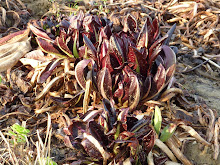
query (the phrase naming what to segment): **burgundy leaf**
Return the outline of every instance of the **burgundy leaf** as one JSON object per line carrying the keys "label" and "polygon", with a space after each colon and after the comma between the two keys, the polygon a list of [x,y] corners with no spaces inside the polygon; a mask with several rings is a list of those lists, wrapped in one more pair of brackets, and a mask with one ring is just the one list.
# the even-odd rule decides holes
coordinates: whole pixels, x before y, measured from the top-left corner
{"label": "burgundy leaf", "polygon": [[73,53],[71,51],[68,47],[66,43],[65,44],[65,39],[62,37],[57,37],[55,41],[59,48],[66,54],[70,57],[73,57]]}
{"label": "burgundy leaf", "polygon": [[150,91],[151,87],[151,83],[152,79],[151,81],[152,78],[150,74],[146,79],[143,86],[144,86],[144,90],[142,99],[143,101],[144,102],[148,95]]}
{"label": "burgundy leaf", "polygon": [[101,156],[104,160],[102,161],[107,161],[110,157],[110,155],[104,148],[96,138],[89,134],[85,133],[82,135],[84,136],[84,140],[81,143],[84,147],[89,156],[92,157],[99,159],[100,159]]}
{"label": "burgundy leaf", "polygon": [[118,116],[118,120],[122,122],[123,129],[124,128],[127,132],[127,117],[129,110],[129,108],[125,108],[124,110],[123,108],[121,112],[120,112]]}
{"label": "burgundy leaf", "polygon": [[60,32],[59,37],[63,39],[65,42],[68,36],[64,29],[61,29]]}
{"label": "burgundy leaf", "polygon": [[[134,136],[135,134],[135,133],[127,131],[124,131],[120,133],[118,139],[123,140],[128,139]],[[121,142],[120,141],[120,143],[121,143]]]}
{"label": "burgundy leaf", "polygon": [[131,110],[135,109],[139,102],[140,98],[140,90],[141,92],[139,82],[137,76],[133,74],[131,74],[130,77],[130,81],[131,81],[129,89],[129,104],[130,110]]}
{"label": "burgundy leaf", "polygon": [[109,25],[105,25],[107,26],[101,28],[100,30],[99,37],[99,44],[104,40],[102,39],[106,39],[109,40],[111,35],[112,35],[111,29]]}
{"label": "burgundy leaf", "polygon": [[96,144],[94,144],[90,141],[87,139],[83,139],[83,141],[81,143],[85,150],[88,155],[93,158],[99,159],[103,156],[101,154],[95,145]]}
{"label": "burgundy leaf", "polygon": [[108,144],[108,137],[104,134],[104,130],[102,126],[98,124],[94,121],[90,121],[89,124],[89,131],[92,136],[99,141],[100,144],[106,148],[105,146],[109,145]]}
{"label": "burgundy leaf", "polygon": [[160,165],[164,165],[165,163],[168,159],[168,157],[166,156],[161,156],[157,157],[154,157],[154,160],[155,164]]}
{"label": "burgundy leaf", "polygon": [[147,70],[146,59],[146,58],[140,51],[135,48],[131,46],[130,45],[129,50],[127,57],[127,61],[134,64],[134,68],[136,71],[137,72],[143,74],[141,75],[145,75]]}
{"label": "burgundy leaf", "polygon": [[127,15],[124,21],[124,27],[123,31],[126,32],[130,31],[129,32],[131,33],[136,31],[137,29],[137,21],[135,17],[130,14],[127,14]]}
{"label": "burgundy leaf", "polygon": [[91,50],[92,54],[92,58],[95,60],[97,60],[97,53],[96,49],[90,40],[86,35],[83,35],[83,39],[87,47]]}
{"label": "burgundy leaf", "polygon": [[109,100],[105,99],[103,99],[104,110],[107,112],[108,119],[107,121],[109,130],[110,129],[112,129],[114,124],[115,124],[117,117],[116,119],[116,114],[115,109],[112,104],[111,104]]}
{"label": "burgundy leaf", "polygon": [[143,140],[143,149],[147,155],[153,148],[155,143],[155,141],[156,135],[154,130],[152,129],[143,137],[142,142]]}
{"label": "burgundy leaf", "polygon": [[91,111],[87,111],[80,119],[81,119],[86,122],[90,122],[88,121],[92,120],[103,112],[103,110],[89,110]]}
{"label": "burgundy leaf", "polygon": [[84,74],[84,70],[89,64],[90,62],[93,66],[94,62],[92,59],[85,59],[81,61],[76,65],[75,70],[75,76],[77,81],[83,90],[85,90],[86,86],[86,80]]}
{"label": "burgundy leaf", "polygon": [[149,58],[151,58],[152,53],[156,47],[157,47],[163,44],[163,43],[168,36],[169,35],[165,35],[165,36],[159,39],[155,42],[153,43],[149,49]]}
{"label": "burgundy leaf", "polygon": [[57,59],[59,60],[52,61],[49,63],[41,74],[39,79],[38,83],[42,83],[41,84],[45,82],[47,79],[52,73],[55,68],[61,64],[62,60],[61,59]]}
{"label": "burgundy leaf", "polygon": [[80,46],[82,47],[79,47],[78,51],[79,57],[83,58],[85,54],[86,50],[85,51],[86,47],[84,46]]}
{"label": "burgundy leaf", "polygon": [[174,52],[169,46],[163,45],[162,48],[162,56],[163,54],[162,58],[164,59],[164,65],[166,69],[167,69],[173,65],[174,64],[176,64],[176,56]]}
{"label": "burgundy leaf", "polygon": [[150,99],[157,95],[163,88],[165,84],[166,77],[166,73],[165,68],[161,65],[163,64],[160,64],[157,69],[157,72],[153,79],[151,83],[151,89],[147,99]]}
{"label": "burgundy leaf", "polygon": [[106,55],[102,58],[100,64],[101,62],[101,68],[105,68],[104,67],[108,68],[108,69],[111,74],[114,70],[113,66],[111,64],[112,61],[110,60],[112,59],[108,53],[107,55]]}
{"label": "burgundy leaf", "polygon": [[70,25],[70,23],[67,19],[63,19],[59,24],[59,27],[61,27],[65,29],[68,29]]}
{"label": "burgundy leaf", "polygon": [[146,20],[139,34],[137,41],[137,49],[139,49],[139,51],[142,47],[146,47],[147,49],[148,45],[148,31],[147,22],[149,21]]}
{"label": "burgundy leaf", "polygon": [[47,33],[40,30],[34,26],[30,24],[29,27],[34,34],[39,38],[50,40],[52,40],[48,35]]}
{"label": "burgundy leaf", "polygon": [[16,42],[21,41],[26,38],[27,38],[29,33],[29,29],[25,29],[27,30],[21,30],[10,34],[6,36],[1,38],[0,41],[0,46],[5,44],[8,43],[12,43]]}
{"label": "burgundy leaf", "polygon": [[153,29],[154,37],[153,37],[155,41],[159,36],[160,32],[160,31],[158,19],[155,18],[152,23]]}
{"label": "burgundy leaf", "polygon": [[149,73],[151,70],[154,63],[154,62],[159,55],[162,49],[162,48],[159,44],[159,47],[158,45],[152,53],[151,56],[149,56],[148,64],[149,62],[148,71],[148,76],[149,74]]}
{"label": "burgundy leaf", "polygon": [[45,39],[39,38],[37,36],[36,40],[42,51],[47,53],[62,57],[62,58],[66,58],[66,57],[63,53],[59,48],[59,47],[52,42],[48,40],[43,40]]}
{"label": "burgundy leaf", "polygon": [[166,84],[164,85],[167,85],[170,81],[174,74],[176,66],[176,64],[173,64],[173,65],[169,67],[166,71]]}
{"label": "burgundy leaf", "polygon": [[[123,98],[124,92],[123,84],[120,80],[120,82],[118,82],[117,86],[118,84],[118,88],[115,90],[114,94],[114,97],[119,98],[117,99],[121,100],[122,96]],[[120,102],[119,100],[119,104]]]}
{"label": "burgundy leaf", "polygon": [[67,135],[71,136],[71,139],[74,140],[76,140],[74,139],[83,135],[83,134],[86,130],[86,124],[88,123],[81,121],[74,121],[73,119],[72,124],[67,128],[69,129],[64,129],[64,131]]}
{"label": "burgundy leaf", "polygon": [[104,67],[103,69],[99,71],[97,77],[98,75],[97,80],[97,85],[101,94],[104,97],[102,98],[111,99],[112,97],[112,82],[111,75],[108,69],[109,68]]}
{"label": "burgundy leaf", "polygon": [[69,23],[70,21],[70,28],[71,28],[79,30],[82,25],[82,22],[84,17],[84,13],[81,9],[78,14],[74,16],[71,17]]}
{"label": "burgundy leaf", "polygon": [[123,42],[118,35],[112,35],[110,38],[110,46],[113,51],[114,51],[116,59],[117,59],[120,65],[122,65],[123,62],[125,62],[125,53],[126,51],[125,46]]}
{"label": "burgundy leaf", "polygon": [[109,131],[109,126],[107,122],[108,114],[108,112],[107,111],[103,111],[103,113],[99,116],[98,121],[99,124],[103,127],[104,127],[106,133],[107,132]]}
{"label": "burgundy leaf", "polygon": [[[99,58],[101,62],[102,58],[106,56],[109,48],[109,41],[106,39],[105,38],[102,42],[101,47],[100,45],[101,49],[100,47]],[[101,66],[104,67],[104,66],[105,65]]]}

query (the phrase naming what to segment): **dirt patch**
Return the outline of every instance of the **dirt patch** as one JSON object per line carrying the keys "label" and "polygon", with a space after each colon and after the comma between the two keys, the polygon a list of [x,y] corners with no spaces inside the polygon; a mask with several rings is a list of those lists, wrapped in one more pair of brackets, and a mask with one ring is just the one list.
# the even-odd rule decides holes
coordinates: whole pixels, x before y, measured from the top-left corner
{"label": "dirt patch", "polygon": [[217,160],[213,160],[213,152],[210,147],[204,148],[201,146],[195,141],[193,142],[188,142],[185,147],[184,150],[184,155],[195,165],[219,165],[220,163],[220,158],[219,156]]}
{"label": "dirt patch", "polygon": [[48,12],[50,8],[52,3],[48,0],[23,0],[22,2],[26,5],[27,9],[31,9],[30,10],[32,17],[37,18],[39,18],[47,12]]}
{"label": "dirt patch", "polygon": [[178,76],[178,82],[180,82],[183,86],[186,89],[190,91],[190,93],[194,94],[194,95],[197,100],[199,99],[198,97],[204,101],[209,107],[218,111],[219,114],[220,112],[220,104],[219,100],[220,96],[220,89],[219,82],[214,80],[211,80],[195,73],[193,72],[191,73],[185,74],[181,74],[181,76]]}

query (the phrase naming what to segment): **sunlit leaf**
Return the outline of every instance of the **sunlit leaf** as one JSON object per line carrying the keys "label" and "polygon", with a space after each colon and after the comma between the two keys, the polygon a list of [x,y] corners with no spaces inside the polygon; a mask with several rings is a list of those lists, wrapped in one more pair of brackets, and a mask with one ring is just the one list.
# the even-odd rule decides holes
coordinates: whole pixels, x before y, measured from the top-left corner
{"label": "sunlit leaf", "polygon": [[153,123],[155,130],[157,133],[158,135],[160,132],[162,120],[161,111],[158,106],[155,106],[154,114],[154,118]]}
{"label": "sunlit leaf", "polygon": [[172,136],[176,129],[177,125],[173,123],[171,123],[165,127],[162,131],[160,136],[160,140],[163,142],[165,142]]}

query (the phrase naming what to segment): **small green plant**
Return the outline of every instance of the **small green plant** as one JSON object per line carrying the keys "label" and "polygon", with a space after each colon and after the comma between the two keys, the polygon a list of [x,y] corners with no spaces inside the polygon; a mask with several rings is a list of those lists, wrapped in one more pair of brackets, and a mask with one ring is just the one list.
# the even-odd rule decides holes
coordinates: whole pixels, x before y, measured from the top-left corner
{"label": "small green plant", "polygon": [[50,158],[48,157],[46,158],[42,158],[40,159],[40,163],[47,165],[57,165],[57,163]]}
{"label": "small green plant", "polygon": [[0,78],[0,85],[2,81],[1,75]]}
{"label": "small green plant", "polygon": [[160,140],[163,142],[167,141],[173,134],[174,133],[176,128],[176,124],[172,123],[171,123],[168,125],[161,131],[161,127],[162,121],[161,111],[157,105],[155,108],[155,109],[152,122],[153,122],[152,125],[153,125],[155,130],[158,135]]}
{"label": "small green plant", "polygon": [[159,134],[161,127],[162,120],[161,111],[157,105],[155,108],[154,115],[154,117],[152,121],[153,121],[155,130],[157,133],[158,134]]}
{"label": "small green plant", "polygon": [[26,142],[27,137],[30,132],[30,130],[23,127],[16,123],[17,124],[13,124],[10,128],[12,129],[8,131],[9,135],[10,136],[11,136],[13,140],[12,143],[17,144],[22,144]]}

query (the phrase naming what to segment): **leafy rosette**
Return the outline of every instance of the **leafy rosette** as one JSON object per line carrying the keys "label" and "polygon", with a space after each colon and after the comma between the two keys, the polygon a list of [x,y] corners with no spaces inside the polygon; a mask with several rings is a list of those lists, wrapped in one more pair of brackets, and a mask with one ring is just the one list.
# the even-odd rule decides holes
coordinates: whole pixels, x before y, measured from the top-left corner
{"label": "leafy rosette", "polygon": [[86,81],[91,80],[93,85],[93,90],[98,92],[102,97],[109,100],[117,106],[126,108],[129,107],[131,111],[136,108],[140,101],[144,102],[157,96],[161,91],[169,82],[174,73],[176,64],[176,59],[175,54],[168,44],[175,27],[175,24],[166,35],[161,38],[159,27],[159,23],[156,17],[153,21],[148,17],[140,30],[138,24],[134,16],[128,14],[124,19],[123,29],[118,32],[113,31],[114,25],[106,18],[100,17],[79,11],[78,15],[73,15],[62,20],[50,34],[41,28],[31,23],[29,27],[36,36],[36,40],[41,49],[46,53],[65,58],[70,58],[74,59],[75,77],[80,87],[84,90],[86,90]]}
{"label": "leafy rosette", "polygon": [[75,68],[75,76],[80,86],[85,90],[86,86],[86,81],[91,78],[92,80],[94,88],[101,94],[103,98],[110,100],[120,107],[130,107],[130,111],[136,108],[139,102],[148,100],[153,98],[160,93],[160,92],[169,82],[174,73],[176,64],[176,59],[175,54],[168,44],[175,27],[175,24],[164,37],[160,37],[159,23],[156,18],[152,21],[148,17],[140,31],[136,19],[132,15],[128,14],[124,20],[123,30],[119,32],[113,32],[114,25],[105,20],[105,24],[94,16],[90,16],[91,22],[87,33],[83,33],[84,46],[78,48],[85,59],[80,61]]}
{"label": "leafy rosette", "polygon": [[154,146],[156,135],[154,128],[150,125],[151,121],[151,117],[146,117],[139,120],[135,117],[128,115],[129,108],[119,109],[115,109],[113,105],[106,99],[103,99],[103,107],[95,110],[89,111],[80,118],[73,119],[70,125],[66,128],[64,128],[64,132],[66,133],[65,140],[66,145],[72,148],[76,151],[76,160],[71,164],[91,164],[89,163],[101,164],[130,163],[138,163],[145,164],[147,161],[147,156]]}

